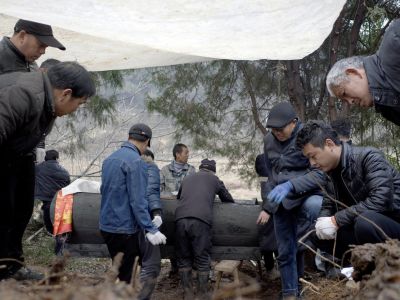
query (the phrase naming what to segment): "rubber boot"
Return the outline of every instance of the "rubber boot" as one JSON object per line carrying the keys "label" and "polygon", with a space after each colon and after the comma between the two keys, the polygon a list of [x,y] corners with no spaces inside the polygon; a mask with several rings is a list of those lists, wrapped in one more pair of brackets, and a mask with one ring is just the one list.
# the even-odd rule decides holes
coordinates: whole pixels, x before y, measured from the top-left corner
{"label": "rubber boot", "polygon": [[147,300],[151,299],[151,296],[154,290],[157,280],[156,278],[148,277],[149,278],[145,278],[141,279],[141,281],[142,287],[138,296],[138,300]]}
{"label": "rubber boot", "polygon": [[197,290],[196,299],[201,300],[206,300],[210,298],[210,296],[208,293],[208,285],[209,273],[208,271],[204,272],[205,271],[201,272],[198,272]]}
{"label": "rubber boot", "polygon": [[192,272],[191,268],[181,268],[180,270],[179,268],[179,273],[183,289],[184,290],[183,297],[184,300],[193,300],[194,298],[193,288],[192,277]]}

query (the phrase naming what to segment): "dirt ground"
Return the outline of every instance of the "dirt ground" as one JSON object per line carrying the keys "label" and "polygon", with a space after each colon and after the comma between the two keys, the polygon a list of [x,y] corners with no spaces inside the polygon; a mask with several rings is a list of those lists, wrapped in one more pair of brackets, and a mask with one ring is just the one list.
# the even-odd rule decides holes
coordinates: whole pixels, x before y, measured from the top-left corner
{"label": "dirt ground", "polygon": [[[84,299],[98,299],[102,300],[121,299],[135,299],[138,287],[134,287],[121,283],[115,285],[116,271],[112,268],[110,259],[86,258],[70,258],[66,260],[60,260],[54,266],[53,241],[51,237],[42,232],[24,246],[27,265],[31,268],[45,273],[46,279],[40,282],[18,282],[14,280],[8,280],[0,282],[0,300],[16,299],[20,300],[31,299],[55,300]],[[400,299],[400,245],[395,244],[388,246],[367,248],[359,251],[358,257],[368,257],[368,263],[361,263],[360,272],[361,288],[346,288],[346,281],[334,281],[325,279],[321,274],[311,269],[306,272],[305,279],[312,284],[304,283],[304,289],[303,298],[313,300],[356,299]],[[237,291],[244,293],[243,299],[279,299],[280,280],[269,281],[259,276],[258,269],[249,261],[244,261],[239,269],[240,287],[234,287],[233,278],[229,276],[222,278],[220,289],[213,299],[234,299]],[[158,299],[173,300],[182,299],[182,290],[176,277],[170,278],[168,274],[170,266],[168,260],[163,260],[161,273],[152,299]],[[371,264],[384,271],[384,275],[375,274],[371,275]],[[211,279],[209,286],[212,293],[215,283]],[[383,289],[387,290],[391,293],[381,294]],[[380,263],[375,263],[376,258],[380,259]],[[369,290],[369,294],[364,292]]]}

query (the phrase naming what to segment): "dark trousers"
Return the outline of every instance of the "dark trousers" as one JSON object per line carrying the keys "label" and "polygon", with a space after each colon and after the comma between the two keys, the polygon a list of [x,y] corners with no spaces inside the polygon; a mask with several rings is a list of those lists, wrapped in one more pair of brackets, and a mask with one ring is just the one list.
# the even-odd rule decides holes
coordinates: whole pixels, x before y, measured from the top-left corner
{"label": "dark trousers", "polygon": [[141,254],[141,271],[140,276],[141,280],[148,278],[157,278],[160,272],[161,268],[161,262],[160,245],[153,245],[146,239],[144,230],[141,230],[139,237],[139,247]]}
{"label": "dark trousers", "polygon": [[43,201],[42,203],[42,207],[41,207],[43,214],[43,222],[47,231],[51,234],[53,234],[53,225],[51,221],[50,212],[51,201]]}
{"label": "dark trousers", "polygon": [[112,233],[101,231],[102,236],[106,244],[111,257],[114,261],[115,256],[120,252],[124,254],[119,270],[118,278],[122,281],[129,283],[131,281],[133,265],[137,256],[140,257],[140,253],[139,240],[140,231],[136,233],[132,234],[122,234]]}
{"label": "dark trousers", "polygon": [[[16,158],[4,157],[0,158],[0,190],[1,198],[0,221],[0,258],[13,258],[23,261],[22,239],[24,232],[32,214],[34,202],[34,192],[35,178],[34,157],[33,156],[23,156]],[[0,279],[10,275],[21,267],[18,263],[6,263],[7,269],[0,269]]]}
{"label": "dark trousers", "polygon": [[[333,254],[334,240],[319,240],[315,233],[311,237],[311,238],[315,246],[320,249],[323,253],[327,254],[341,260],[346,251],[349,250],[349,245],[356,244],[354,245],[359,245],[367,243],[377,243],[384,242],[386,239],[383,233],[376,226],[364,219],[365,218],[375,223],[389,238],[396,239],[400,239],[400,222],[382,214],[372,211],[367,211],[361,214],[362,217],[356,217],[353,225],[349,225],[340,227],[337,232],[335,253]],[[351,257],[345,257],[348,259]]]}
{"label": "dark trousers", "polygon": [[211,254],[212,243],[211,242],[211,226],[208,224],[196,218],[183,218],[176,221],[175,246],[178,268],[195,268],[200,272],[207,272],[210,270]]}

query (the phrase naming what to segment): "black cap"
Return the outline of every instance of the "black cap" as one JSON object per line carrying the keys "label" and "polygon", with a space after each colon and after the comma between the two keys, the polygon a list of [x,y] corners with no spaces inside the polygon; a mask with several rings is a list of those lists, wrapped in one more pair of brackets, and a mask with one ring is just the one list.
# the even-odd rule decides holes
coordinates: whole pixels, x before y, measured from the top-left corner
{"label": "black cap", "polygon": [[214,172],[215,174],[216,170],[216,164],[215,160],[202,159],[201,164],[199,168],[200,169],[206,169]]}
{"label": "black cap", "polygon": [[296,112],[295,111],[292,105],[288,102],[281,102],[273,107],[270,111],[267,122],[266,127],[273,128],[281,128],[287,125],[288,124],[293,120],[297,118]]}
{"label": "black cap", "polygon": [[150,147],[150,141],[152,137],[152,131],[150,127],[145,124],[141,123],[137,123],[132,126],[129,131],[129,137],[135,139],[133,140],[144,141],[149,140],[148,146]]}
{"label": "black cap", "polygon": [[50,25],[35,22],[21,19],[17,21],[13,31],[18,32],[23,30],[30,34],[34,35],[39,41],[48,46],[57,48],[61,50],[67,50],[58,40],[54,38],[52,28]]}

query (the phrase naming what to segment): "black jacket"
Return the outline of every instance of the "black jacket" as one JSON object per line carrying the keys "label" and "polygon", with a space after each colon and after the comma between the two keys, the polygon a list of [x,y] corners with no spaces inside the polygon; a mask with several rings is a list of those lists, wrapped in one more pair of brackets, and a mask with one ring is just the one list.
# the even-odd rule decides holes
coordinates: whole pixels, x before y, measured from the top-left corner
{"label": "black jacket", "polygon": [[380,113],[383,117],[400,126],[400,19],[394,20],[385,33],[381,44],[376,54],[364,58],[364,66],[367,76],[370,90],[375,106],[376,112]]}
{"label": "black jacket", "polygon": [[[341,178],[347,191],[340,191],[336,188],[340,185],[336,182],[330,182],[327,189],[329,197],[325,195],[323,201],[320,216],[330,216],[335,215],[336,221],[339,226],[348,225],[352,224],[357,215],[369,210],[375,211],[386,215],[395,219],[400,220],[400,173],[387,161],[379,150],[371,147],[358,147],[343,143],[340,167]],[[349,207],[345,208],[333,201],[330,197],[337,199],[339,194],[348,194],[350,198],[344,199],[338,199]]]}
{"label": "black jacket", "polygon": [[39,70],[36,63],[30,63],[26,61],[24,56],[12,43],[8,37],[4,37],[0,42],[0,74],[3,74],[11,72],[27,72]]}
{"label": "black jacket", "polygon": [[224,185],[224,183],[211,171],[201,169],[201,170],[196,173],[186,176],[182,182],[180,189],[177,196],[179,203],[175,213],[175,221],[188,217],[200,219],[210,225],[212,224],[213,211],[212,212],[215,195],[218,195],[222,202],[234,202],[233,198]]}
{"label": "black jacket", "polygon": [[[264,138],[264,149],[265,159],[270,161],[271,169],[266,188],[264,193],[268,194],[275,186],[290,180],[294,189],[282,203],[286,209],[291,209],[301,204],[303,200],[312,195],[317,194],[323,195],[319,187],[326,185],[326,175],[322,172],[316,169],[310,169],[309,161],[296,146],[296,140],[297,134],[302,127],[302,123],[298,121],[296,126],[292,133],[291,137],[283,143],[276,139],[272,133],[268,133]],[[268,201],[263,201],[263,209],[270,213],[275,213],[274,209]],[[263,198],[266,199],[266,194]]]}
{"label": "black jacket", "polygon": [[46,75],[41,72],[32,72],[28,73],[14,72],[1,75],[0,78],[0,155],[15,156],[24,155],[32,151],[43,137],[49,133],[55,120],[54,111],[54,103],[51,85]]}
{"label": "black jacket", "polygon": [[63,168],[56,160],[48,160],[36,165],[35,172],[35,199],[46,201],[51,201],[57,191],[70,184],[70,177],[68,171]]}

